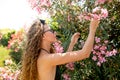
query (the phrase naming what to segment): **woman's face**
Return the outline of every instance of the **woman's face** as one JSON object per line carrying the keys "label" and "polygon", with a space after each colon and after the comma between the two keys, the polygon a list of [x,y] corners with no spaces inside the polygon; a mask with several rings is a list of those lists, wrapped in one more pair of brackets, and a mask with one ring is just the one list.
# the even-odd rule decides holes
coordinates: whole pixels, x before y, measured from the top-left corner
{"label": "woman's face", "polygon": [[43,36],[44,40],[46,40],[50,42],[51,43],[53,43],[57,41],[56,37],[56,33],[46,24],[44,26],[44,32]]}

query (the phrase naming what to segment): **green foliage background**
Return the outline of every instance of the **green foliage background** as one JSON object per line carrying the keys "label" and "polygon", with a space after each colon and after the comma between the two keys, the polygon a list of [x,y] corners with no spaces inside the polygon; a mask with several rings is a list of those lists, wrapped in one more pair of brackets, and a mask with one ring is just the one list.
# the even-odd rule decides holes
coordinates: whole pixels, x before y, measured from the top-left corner
{"label": "green foliage background", "polygon": [[[72,80],[119,80],[120,78],[120,34],[120,18],[120,1],[118,0],[112,0],[112,2],[110,3],[106,3],[103,5],[97,5],[108,9],[109,15],[106,19],[102,19],[100,23],[99,27],[96,32],[96,36],[100,37],[102,41],[106,40],[106,38],[109,42],[108,47],[109,50],[114,48],[118,50],[118,52],[116,56],[114,56],[107,58],[107,62],[103,63],[100,67],[96,65],[96,62],[92,60],[92,53],[90,57],[91,58],[86,59],[81,61],[75,62],[75,70],[72,71],[67,69],[65,66],[66,65],[57,66],[57,80],[64,80],[62,76],[63,73],[66,73],[70,75],[71,79]],[[84,0],[81,4],[80,2],[79,4],[80,0],[68,0],[71,2],[67,3],[65,2],[67,1],[59,0],[54,0],[52,6],[46,9],[48,9],[48,12],[52,13],[51,14],[51,19],[49,23],[48,23],[51,27],[53,29],[58,33],[57,36],[58,39],[62,41],[65,52],[66,51],[70,42],[71,36],[76,32],[80,32],[80,38],[77,44],[75,45],[74,50],[78,50],[82,48],[82,42],[86,40],[88,34],[89,24],[90,22],[85,20],[81,20],[77,17],[82,13],[87,12],[91,12],[93,8],[97,7],[94,4],[95,0]],[[22,45],[21,48],[18,52],[13,51],[15,50],[10,51],[10,54],[15,62],[18,63],[20,62],[20,58],[23,51],[22,50]],[[9,37],[10,38],[9,34],[5,34],[7,35],[3,37],[5,45],[6,47],[7,43],[6,40],[8,41]],[[76,3],[74,4],[68,4],[72,2],[73,1]],[[68,18],[69,16],[69,20]],[[23,42],[24,44],[24,41]],[[2,43],[3,45],[3,42]]]}
{"label": "green foliage background", "polygon": [[[59,68],[57,68],[58,72],[57,71],[58,77],[60,74],[67,73],[70,75],[71,79],[72,80],[119,80],[120,76],[120,63],[119,65],[120,59],[120,34],[119,36],[120,32],[120,13],[120,4],[119,0],[112,0],[112,2],[111,3],[107,3],[103,5],[98,5],[108,9],[109,15],[106,19],[102,19],[100,23],[100,25],[96,32],[96,36],[100,37],[103,41],[107,39],[108,41],[109,39],[108,49],[110,49],[114,48],[118,50],[118,54],[109,58],[107,58],[107,62],[104,63],[100,66],[102,67],[98,67],[94,61],[92,59],[92,53],[90,58],[82,61],[78,62],[75,63],[75,70],[73,71],[68,70],[63,64],[63,66],[59,66]],[[89,21],[84,20],[80,21],[78,17],[81,13],[86,12],[91,12],[93,8],[95,8],[94,4],[95,0],[84,0],[84,1],[81,7],[80,4],[76,2],[76,4],[74,5],[68,4],[61,0],[54,0],[54,3],[50,9],[47,11],[54,12],[56,13],[51,13],[52,15],[52,20],[50,23],[51,27],[58,32],[57,38],[58,37],[63,43],[63,44],[65,51],[66,51],[68,44],[69,46],[70,39],[72,34],[76,32],[80,32],[81,36],[80,39],[74,49],[75,50],[81,49],[81,42],[86,40],[88,34],[89,22]],[[62,76],[58,79],[63,80]],[[77,1],[75,0],[68,0],[71,1]],[[70,19],[69,21],[68,19],[68,15]]]}

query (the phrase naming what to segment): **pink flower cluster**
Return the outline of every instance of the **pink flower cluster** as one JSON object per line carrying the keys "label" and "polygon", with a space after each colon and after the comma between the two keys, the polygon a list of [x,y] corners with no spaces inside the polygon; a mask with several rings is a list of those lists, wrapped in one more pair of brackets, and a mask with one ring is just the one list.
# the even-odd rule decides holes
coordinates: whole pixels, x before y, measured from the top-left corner
{"label": "pink flower cluster", "polygon": [[70,70],[74,70],[74,62],[69,62],[71,63],[66,64],[66,67]]}
{"label": "pink flower cluster", "polygon": [[14,70],[14,72],[7,67],[2,68],[1,66],[0,68],[0,80],[17,80],[17,77],[20,72],[16,70],[15,72]]}
{"label": "pink flower cluster", "polygon": [[107,9],[101,8],[102,7],[97,7],[93,9],[92,13],[84,13],[83,15],[79,15],[81,16],[79,17],[87,20],[91,20],[91,18],[101,20],[99,19],[104,19],[108,17],[108,13]]}
{"label": "pink flower cluster", "polygon": [[[104,9],[100,7],[97,7],[93,9],[93,14],[91,16],[96,19],[100,19],[105,18],[108,16],[108,12],[107,9]],[[100,13],[100,14],[99,15],[99,13]],[[98,15],[97,16],[97,14],[98,14]]]}
{"label": "pink flower cluster", "polygon": [[37,10],[38,13],[41,13],[45,8],[46,7],[50,7],[52,5],[51,0],[28,0],[28,1],[30,4],[32,8],[33,9]]}
{"label": "pink flower cluster", "polygon": [[[0,67],[0,80],[19,80],[17,79],[20,72],[20,71],[15,68],[17,67],[15,64],[16,67],[14,67],[16,70],[13,69],[13,66],[14,64],[12,60],[11,59],[5,60],[5,66],[4,67]],[[11,66],[12,66],[12,67],[11,68]]]}
{"label": "pink flower cluster", "polygon": [[22,47],[20,47],[22,43],[23,39],[23,32],[22,31],[18,31],[17,33],[11,35],[12,40],[11,38],[8,42],[8,46],[7,47],[8,49],[12,49],[16,52],[18,52],[18,50]]}
{"label": "pink flower cluster", "polygon": [[111,56],[115,56],[117,54],[117,50],[115,49],[114,49],[110,51],[108,51],[107,44],[108,44],[108,40],[105,40],[103,43],[100,38],[96,37],[95,38],[95,43],[94,47],[92,51],[93,55],[92,59],[95,61],[97,61],[97,65],[100,66],[101,66],[101,64],[107,61],[106,58]]}
{"label": "pink flower cluster", "polygon": [[63,75],[62,73],[62,77],[65,79],[63,80],[71,80],[70,75],[66,74],[65,72]]}
{"label": "pink flower cluster", "polygon": [[62,46],[61,47],[61,42],[55,42],[53,45],[56,53],[62,53],[64,50]]}

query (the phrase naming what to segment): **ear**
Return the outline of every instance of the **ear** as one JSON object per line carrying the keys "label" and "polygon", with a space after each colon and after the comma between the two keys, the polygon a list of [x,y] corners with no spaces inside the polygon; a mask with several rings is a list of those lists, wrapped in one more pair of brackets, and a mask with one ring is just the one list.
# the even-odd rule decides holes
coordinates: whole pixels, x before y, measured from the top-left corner
{"label": "ear", "polygon": [[45,39],[43,36],[43,41]]}
{"label": "ear", "polygon": [[46,35],[44,33],[43,38],[44,39],[46,39]]}

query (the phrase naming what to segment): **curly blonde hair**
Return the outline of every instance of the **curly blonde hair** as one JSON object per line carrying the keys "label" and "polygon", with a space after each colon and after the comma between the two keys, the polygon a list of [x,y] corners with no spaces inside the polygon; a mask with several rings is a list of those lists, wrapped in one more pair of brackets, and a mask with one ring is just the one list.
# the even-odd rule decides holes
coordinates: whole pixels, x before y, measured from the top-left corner
{"label": "curly blonde hair", "polygon": [[38,80],[38,75],[37,64],[37,60],[40,53],[40,50],[42,41],[43,31],[44,31],[43,24],[42,26],[40,20],[36,20],[31,26],[27,34],[27,38],[26,42],[25,51],[23,55],[22,56],[22,68],[21,72],[20,76],[21,74],[20,79],[23,80]]}

